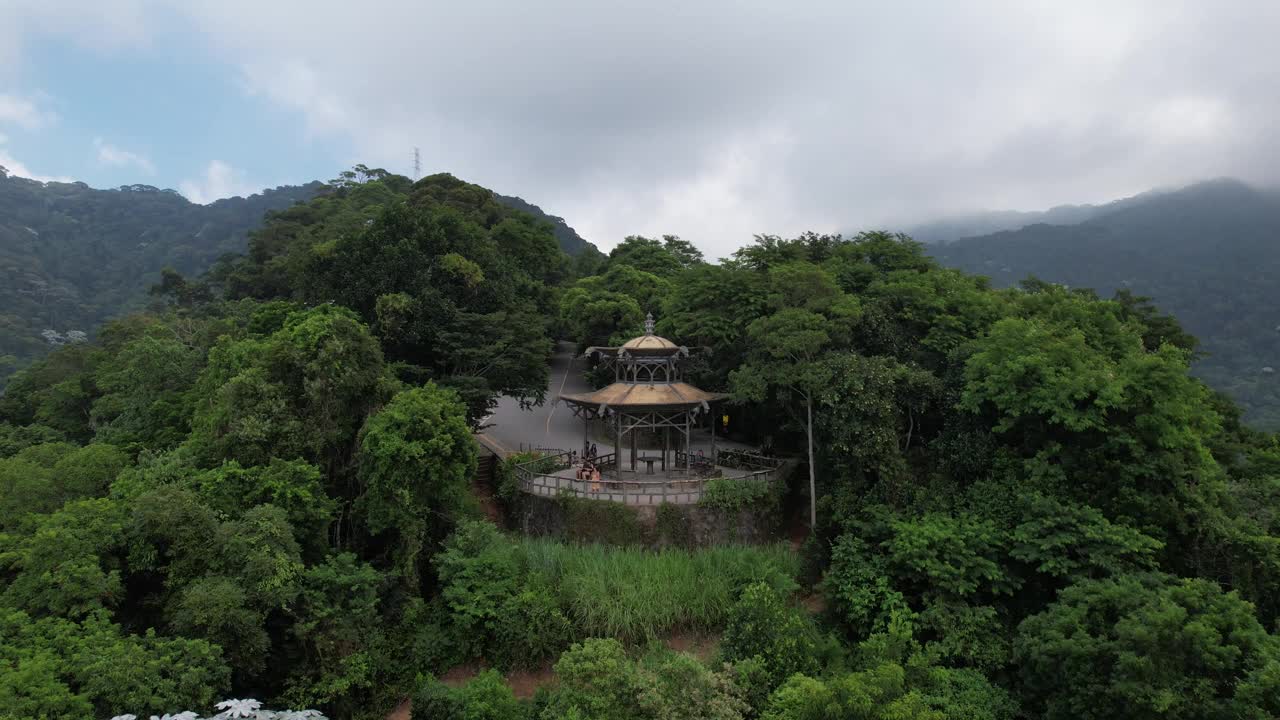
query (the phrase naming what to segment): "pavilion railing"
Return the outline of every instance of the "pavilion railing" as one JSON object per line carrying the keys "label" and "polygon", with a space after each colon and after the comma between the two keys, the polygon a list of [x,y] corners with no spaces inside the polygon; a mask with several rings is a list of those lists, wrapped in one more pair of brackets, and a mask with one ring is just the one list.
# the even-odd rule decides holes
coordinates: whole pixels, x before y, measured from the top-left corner
{"label": "pavilion railing", "polygon": [[675,468],[680,469],[689,468],[691,472],[707,475],[714,472],[715,466],[711,458],[704,456],[701,452],[691,453],[679,450],[675,450]]}
{"label": "pavilion railing", "polygon": [[716,464],[722,467],[737,469],[764,470],[775,470],[783,463],[778,459],[744,450],[730,448],[717,450]]}
{"label": "pavilion railing", "polygon": [[[724,452],[716,454],[722,467],[716,468],[709,458],[677,451],[675,471],[682,470],[688,461],[690,470],[687,476],[669,476],[657,479],[619,477],[614,473],[617,456],[613,453],[597,456],[593,465],[603,473],[599,482],[567,475],[566,471],[574,467],[578,459],[576,452],[559,452],[534,459],[516,466],[515,472],[522,491],[551,498],[562,495],[619,502],[634,505],[656,505],[664,503],[689,504],[698,502],[707,481],[719,477],[736,481],[769,483],[775,481],[780,461],[747,453],[725,456]],[[722,469],[738,469],[746,471],[740,475],[723,476]],[[723,464],[726,460],[735,463],[736,468]]]}

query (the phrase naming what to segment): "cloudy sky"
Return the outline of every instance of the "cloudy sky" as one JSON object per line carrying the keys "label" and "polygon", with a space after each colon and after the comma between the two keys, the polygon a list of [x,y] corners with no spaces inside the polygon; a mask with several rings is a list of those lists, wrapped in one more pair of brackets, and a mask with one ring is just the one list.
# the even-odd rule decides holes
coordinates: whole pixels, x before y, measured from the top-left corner
{"label": "cloudy sky", "polygon": [[75,178],[102,187],[138,182],[178,189],[196,203],[285,183],[329,178],[358,161],[411,175],[413,146],[421,147],[424,172],[445,171],[543,206],[606,250],[627,234],[679,233],[718,257],[757,234],[892,226],[976,209],[1038,209],[1066,202],[1095,202],[1222,175],[1271,185],[1280,171],[1280,51],[1280,4],[1272,0],[1052,2],[680,1],[615,2],[220,0],[156,3],[139,0],[0,0],[0,163],[14,173],[42,179]]}

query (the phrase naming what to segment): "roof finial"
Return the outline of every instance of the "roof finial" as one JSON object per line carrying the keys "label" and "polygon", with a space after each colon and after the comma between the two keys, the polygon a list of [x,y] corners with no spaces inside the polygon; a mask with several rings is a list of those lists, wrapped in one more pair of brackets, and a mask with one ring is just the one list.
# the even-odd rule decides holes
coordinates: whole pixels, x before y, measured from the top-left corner
{"label": "roof finial", "polygon": [[645,336],[653,335],[655,325],[653,317],[651,313],[647,313],[645,321]]}

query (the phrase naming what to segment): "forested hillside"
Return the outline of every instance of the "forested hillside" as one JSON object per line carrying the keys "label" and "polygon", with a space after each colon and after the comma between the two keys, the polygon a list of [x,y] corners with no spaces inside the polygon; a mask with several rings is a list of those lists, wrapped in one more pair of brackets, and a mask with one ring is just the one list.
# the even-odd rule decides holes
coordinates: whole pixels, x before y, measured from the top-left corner
{"label": "forested hillside", "polygon": [[[1042,283],[1008,291],[934,261],[911,239],[892,235],[761,237],[716,266],[681,238],[627,238],[591,276],[575,276],[548,223],[502,205],[490,191],[443,174],[418,180],[363,170],[309,201],[274,215],[241,258],[224,260],[205,278],[166,277],[163,308],[111,323],[94,342],[62,347],[17,375],[0,401],[0,718],[61,718],[207,711],[221,697],[257,697],[275,707],[314,707],[334,718],[381,718],[408,697],[413,718],[722,720],[1203,718],[1263,720],[1280,714],[1280,444],[1239,424],[1238,409],[1187,373],[1192,339],[1159,311]],[[482,514],[477,489],[510,502],[509,464],[493,489],[474,486],[476,424],[499,392],[535,401],[544,394],[553,333],[590,345],[636,332],[646,309],[659,317],[658,332],[700,352],[690,378],[707,389],[731,392],[737,437],[810,461],[786,488],[721,497],[729,508],[816,502],[817,524],[797,527],[804,544],[701,549],[586,545],[520,536],[521,517],[506,517],[507,532]],[[579,512],[617,526],[628,517],[620,504],[577,499]],[[519,698],[502,673],[520,669],[542,672],[547,684]],[[673,649],[693,635],[707,644],[700,656]]]}
{"label": "forested hillside", "polygon": [[[259,225],[267,213],[313,197],[321,184],[282,187],[249,197],[221,200],[206,206],[192,204],[176,192],[138,184],[110,190],[93,189],[82,183],[42,183],[0,173],[0,358],[8,357],[9,368],[44,353],[52,343],[65,342],[68,333],[91,333],[104,319],[142,306],[148,286],[159,281],[161,268],[170,267],[187,274],[203,272],[222,254],[243,252],[248,232]],[[0,366],[0,383],[9,372]]]}
{"label": "forested hillside", "polygon": [[1280,428],[1280,324],[1280,286],[1274,281],[1280,268],[1280,195],[1227,180],[1199,184],[1176,192],[1152,193],[1098,208],[1095,217],[1075,225],[1038,224],[929,248],[943,264],[991,277],[996,286],[1011,286],[1030,276],[1076,288],[1092,288],[1106,298],[1118,291],[1151,298],[1160,309],[1174,315],[1190,333],[1199,338],[1202,357],[1194,366],[1196,374],[1243,405],[1246,420],[1266,428]]}
{"label": "forested hillside", "polygon": [[[269,189],[246,198],[231,198],[204,205],[192,204],[176,192],[139,184],[103,191],[78,183],[43,183],[6,175],[0,169],[0,388],[11,372],[59,343],[80,341],[106,319],[144,307],[149,287],[161,281],[161,269],[171,268],[186,276],[202,274],[222,255],[244,253],[249,234],[260,227],[268,214],[314,197],[323,186],[320,182]],[[600,252],[559,219],[517,197],[494,196],[499,203],[549,221],[562,249],[588,262]]]}
{"label": "forested hillside", "polygon": [[513,209],[518,210],[551,223],[553,228],[553,232],[562,250],[573,257],[584,253],[599,254],[598,248],[582,237],[560,217],[547,214],[541,208],[518,197],[506,196],[495,193],[494,197],[500,203]]}

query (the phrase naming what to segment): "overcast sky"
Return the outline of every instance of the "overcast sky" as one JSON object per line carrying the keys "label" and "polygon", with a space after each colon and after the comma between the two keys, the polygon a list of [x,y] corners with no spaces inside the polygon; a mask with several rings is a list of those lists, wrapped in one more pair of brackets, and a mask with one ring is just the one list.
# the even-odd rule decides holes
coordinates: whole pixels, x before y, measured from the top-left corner
{"label": "overcast sky", "polygon": [[424,172],[444,171],[541,205],[606,250],[627,234],[678,234],[721,257],[756,234],[893,226],[976,209],[1039,209],[1061,203],[1095,202],[1223,175],[1271,185],[1280,167],[1280,2],[1185,1],[833,2],[560,1],[186,0],[179,2],[0,0],[0,165],[33,178],[80,178],[98,187],[137,182],[176,188],[198,203],[279,184],[329,178],[358,161],[411,175],[413,146],[421,147]]}

